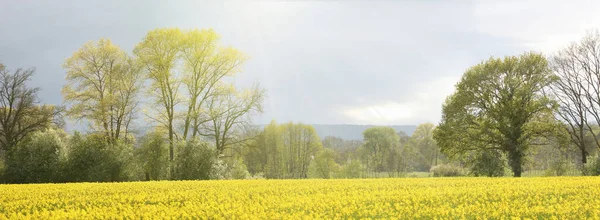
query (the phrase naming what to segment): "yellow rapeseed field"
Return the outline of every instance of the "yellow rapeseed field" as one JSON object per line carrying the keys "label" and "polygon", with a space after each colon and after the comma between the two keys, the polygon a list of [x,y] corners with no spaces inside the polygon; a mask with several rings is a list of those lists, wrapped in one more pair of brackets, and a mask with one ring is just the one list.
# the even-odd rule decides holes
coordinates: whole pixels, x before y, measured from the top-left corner
{"label": "yellow rapeseed field", "polygon": [[395,179],[327,180],[261,180],[154,182],[108,183],[37,184],[29,185],[0,185],[0,219],[44,219],[143,218],[147,219],[160,218],[261,219],[346,219],[350,218],[369,219],[381,218],[396,219],[505,219],[520,218],[543,219],[600,219],[600,177],[556,177],[552,178],[417,178]]}

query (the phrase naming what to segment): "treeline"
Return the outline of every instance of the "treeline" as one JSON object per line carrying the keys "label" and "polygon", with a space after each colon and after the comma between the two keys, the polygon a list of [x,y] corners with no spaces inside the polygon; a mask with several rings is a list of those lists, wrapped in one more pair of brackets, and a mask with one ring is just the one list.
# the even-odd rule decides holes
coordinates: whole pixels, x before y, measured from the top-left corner
{"label": "treeline", "polygon": [[[40,105],[37,97],[38,89],[29,87],[27,83],[35,73],[34,69],[10,71],[4,65],[0,65],[1,80],[0,89],[1,114],[0,145],[2,180],[6,182],[116,181],[147,179],[206,179],[229,175],[236,166],[222,161],[225,150],[254,138],[243,135],[252,127],[251,116],[261,112],[265,91],[257,83],[248,89],[235,86],[235,75],[241,72],[241,67],[248,57],[237,49],[219,44],[219,35],[212,30],[183,30],[172,28],[151,30],[135,47],[132,53],[127,53],[108,39],[87,42],[64,61],[66,84],[62,90],[65,106]],[[64,121],[67,117],[87,126],[86,133],[64,134]],[[152,131],[137,140],[136,122],[152,127]]]}
{"label": "treeline", "polygon": [[[565,175],[570,174],[599,175],[600,162],[597,156],[600,142],[600,34],[592,33],[582,40],[549,57],[536,53],[490,59],[468,69],[456,87],[456,92],[448,97],[442,108],[442,120],[438,126],[428,123],[420,125],[411,136],[384,126],[364,130],[362,141],[351,141],[333,137],[320,138],[312,126],[300,123],[270,124],[261,129],[252,122],[251,117],[261,113],[265,92],[258,83],[246,89],[235,85],[235,77],[248,57],[236,48],[220,45],[218,35],[212,30],[185,30],[168,28],[151,30],[129,54],[107,39],[87,42],[64,61],[66,83],[62,91],[65,106],[43,105],[36,97],[40,90],[27,85],[36,69],[19,69],[11,71],[0,63],[0,182],[15,183],[215,179],[280,178],[350,178],[411,176],[416,172],[432,173],[436,176],[472,175],[477,176],[520,176],[528,170],[543,170],[546,175]],[[67,118],[88,126],[85,132],[65,133],[64,126]],[[150,131],[140,132],[139,127],[150,127]]]}

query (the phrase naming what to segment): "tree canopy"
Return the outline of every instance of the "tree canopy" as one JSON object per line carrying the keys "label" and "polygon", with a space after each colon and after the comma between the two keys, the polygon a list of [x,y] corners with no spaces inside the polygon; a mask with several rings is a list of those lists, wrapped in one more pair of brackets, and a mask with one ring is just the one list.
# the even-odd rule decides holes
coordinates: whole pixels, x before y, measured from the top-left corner
{"label": "tree canopy", "polygon": [[434,133],[434,137],[443,152],[450,155],[462,154],[469,151],[490,150],[499,150],[508,155],[509,163],[515,177],[521,176],[524,156],[536,139],[553,130],[553,112],[557,107],[556,102],[546,96],[542,91],[557,79],[551,72],[546,59],[543,55],[535,53],[526,53],[519,56],[509,56],[502,58],[492,58],[468,69],[456,87],[456,92],[447,98],[442,110],[442,121]]}

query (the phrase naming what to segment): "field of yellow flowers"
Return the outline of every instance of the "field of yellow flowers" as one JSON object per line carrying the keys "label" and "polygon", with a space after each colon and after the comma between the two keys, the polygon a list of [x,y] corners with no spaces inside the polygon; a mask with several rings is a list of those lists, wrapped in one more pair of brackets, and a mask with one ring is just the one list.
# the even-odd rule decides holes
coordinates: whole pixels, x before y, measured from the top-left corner
{"label": "field of yellow flowers", "polygon": [[600,177],[540,177],[536,178],[416,178],[394,179],[326,180],[257,180],[158,182],[42,184],[24,185],[0,185],[0,219],[20,219],[27,218],[40,219],[63,218],[78,219],[103,218],[176,218],[246,219],[320,219],[375,218],[437,219],[460,218],[494,218],[577,219],[585,218],[600,219]]}

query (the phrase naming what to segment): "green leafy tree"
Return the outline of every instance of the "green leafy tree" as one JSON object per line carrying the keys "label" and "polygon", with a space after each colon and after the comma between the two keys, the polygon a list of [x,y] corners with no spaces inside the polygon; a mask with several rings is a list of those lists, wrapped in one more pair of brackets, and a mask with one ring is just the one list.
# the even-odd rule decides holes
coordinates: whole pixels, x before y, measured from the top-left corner
{"label": "green leafy tree", "polygon": [[351,160],[351,161],[341,167],[340,171],[334,176],[337,178],[351,179],[356,178],[364,178],[365,168],[362,163],[358,160]]}
{"label": "green leafy tree", "polygon": [[181,82],[180,75],[175,70],[182,42],[182,32],[178,29],[166,29],[156,29],[148,32],[144,39],[134,48],[134,53],[143,67],[150,82],[150,86],[148,92],[153,98],[155,105],[151,105],[156,114],[152,116],[148,114],[148,116],[166,128],[168,136],[169,144],[170,177],[173,177],[174,170],[173,163],[175,156],[174,148],[176,140],[176,129],[175,125],[176,113],[176,107],[181,101],[181,95],[179,89]]}
{"label": "green leafy tree", "polygon": [[410,138],[410,144],[417,150],[419,159],[418,164],[415,164],[419,170],[424,171],[428,171],[432,167],[438,165],[443,157],[433,137],[433,132],[435,128],[434,124],[428,123],[418,125],[415,131]]}
{"label": "green leafy tree", "polygon": [[120,140],[127,140],[131,124],[138,102],[138,95],[142,81],[141,67],[120,48],[107,39],[101,39],[97,41],[91,41],[85,44],[68,58],[63,65],[67,72],[66,78],[67,82],[62,91],[64,100],[71,105],[67,112],[72,118],[79,120],[87,120],[90,124],[93,131],[100,132],[106,135],[108,141],[113,144]]}
{"label": "green leafy tree", "polygon": [[264,130],[257,142],[262,149],[256,152],[265,152],[265,158],[256,158],[266,164],[263,164],[265,177],[273,179],[290,178],[304,178],[308,177],[309,167],[311,161],[322,148],[321,140],[312,126],[299,123],[299,124],[290,123],[279,125],[273,120]]}
{"label": "green leafy tree", "polygon": [[371,170],[376,172],[393,171],[394,167],[389,167],[388,163],[386,163],[387,156],[391,154],[395,149],[399,148],[400,138],[393,128],[389,127],[381,126],[383,127],[373,127],[368,129],[363,132],[364,139],[364,143],[362,147],[363,157],[367,164],[367,168]]}
{"label": "green leafy tree", "polygon": [[468,156],[467,163],[470,168],[471,174],[475,176],[500,177],[505,175],[505,166],[506,160],[502,153],[497,150],[483,150],[481,151],[477,151]]}
{"label": "green leafy tree", "polygon": [[309,169],[309,176],[316,178],[328,179],[332,177],[334,173],[338,172],[340,166],[335,162],[336,152],[331,149],[324,149],[319,151],[311,162]]}
{"label": "green leafy tree", "polygon": [[543,136],[554,129],[555,125],[552,114],[556,107],[556,102],[547,97],[542,91],[556,79],[549,69],[547,61],[541,54],[531,53],[526,53],[519,56],[509,56],[502,59],[492,58],[468,69],[456,87],[456,92],[446,99],[442,110],[443,114],[441,123],[434,133],[434,138],[443,152],[449,155],[456,155],[471,151],[490,150],[498,150],[507,154],[509,164],[515,177],[520,177],[523,171],[524,157],[537,137]]}
{"label": "green leafy tree", "polygon": [[207,115],[211,97],[216,95],[220,95],[219,87],[224,83],[223,79],[230,77],[241,71],[240,67],[248,57],[235,48],[220,46],[219,41],[220,37],[213,29],[204,29],[202,30],[191,30],[183,32],[181,48],[181,56],[184,64],[183,81],[188,93],[187,99],[187,110],[185,114],[184,122],[183,139],[190,137],[193,139],[197,136],[201,134],[201,125],[211,119]]}

